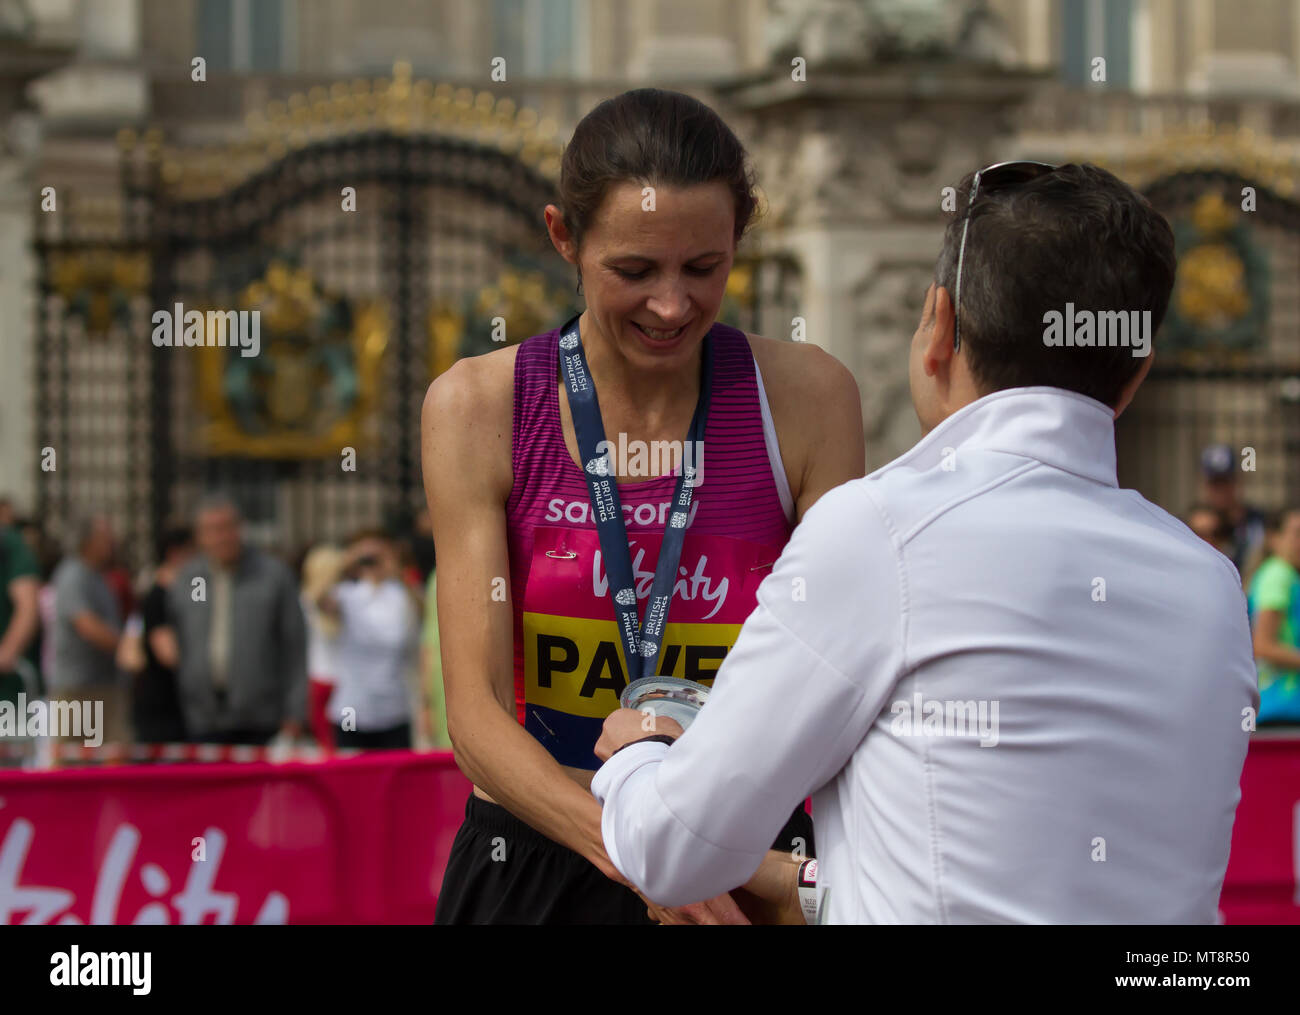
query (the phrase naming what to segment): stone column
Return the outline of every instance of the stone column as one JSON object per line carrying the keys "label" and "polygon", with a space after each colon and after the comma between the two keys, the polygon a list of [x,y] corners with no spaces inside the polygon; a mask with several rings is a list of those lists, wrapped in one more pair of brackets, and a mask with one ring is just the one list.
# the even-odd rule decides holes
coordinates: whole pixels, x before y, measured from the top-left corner
{"label": "stone column", "polygon": [[716,3],[701,4],[696,0],[657,0],[632,5],[631,35],[633,46],[627,72],[632,80],[658,81],[697,80],[733,74],[740,68],[735,38],[737,32],[727,23],[728,4]]}
{"label": "stone column", "polygon": [[34,397],[35,367],[33,354],[35,273],[31,247],[32,212],[30,167],[21,155],[0,149],[0,306],[6,309],[0,316],[0,413],[0,495],[11,496],[19,513],[28,514],[35,509],[35,480],[40,450],[36,447]]}
{"label": "stone column", "polygon": [[910,401],[907,368],[909,341],[918,321],[948,218],[942,208],[943,190],[982,165],[1011,158],[1012,112],[1043,74],[951,60],[907,60],[808,67],[806,81],[792,80],[789,39],[768,78],[721,89],[754,157],[772,211],[763,231],[764,254],[791,254],[802,267],[804,286],[798,314],[807,321],[807,340],[821,345],[853,370],[861,390],[870,470],[910,448],[920,433]]}
{"label": "stone column", "polygon": [[33,20],[22,39],[5,39],[6,52],[16,50],[24,59],[0,68],[0,309],[0,454],[0,495],[12,497],[20,514],[30,514],[35,510],[40,449],[36,446],[35,383],[35,354],[36,266],[32,247],[34,198],[39,184],[35,171],[40,155],[43,127],[38,116],[28,109],[27,92],[33,80],[53,72],[72,58],[79,39],[73,0],[42,0],[27,5]]}
{"label": "stone column", "polygon": [[47,126],[57,131],[63,124],[77,124],[80,133],[100,131],[109,136],[121,126],[140,122],[148,111],[148,76],[140,63],[141,33],[139,0],[101,0],[81,6],[79,59],[33,83],[30,93],[40,109]]}

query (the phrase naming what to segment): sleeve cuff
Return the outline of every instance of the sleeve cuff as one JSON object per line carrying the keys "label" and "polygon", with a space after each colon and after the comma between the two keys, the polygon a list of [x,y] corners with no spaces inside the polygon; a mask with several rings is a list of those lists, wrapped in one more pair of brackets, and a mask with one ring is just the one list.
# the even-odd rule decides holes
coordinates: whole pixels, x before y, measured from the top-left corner
{"label": "sleeve cuff", "polygon": [[597,772],[591,784],[591,791],[596,800],[603,805],[611,792],[629,776],[640,767],[661,762],[669,749],[669,745],[652,741],[643,743],[634,743],[619,751],[608,760]]}

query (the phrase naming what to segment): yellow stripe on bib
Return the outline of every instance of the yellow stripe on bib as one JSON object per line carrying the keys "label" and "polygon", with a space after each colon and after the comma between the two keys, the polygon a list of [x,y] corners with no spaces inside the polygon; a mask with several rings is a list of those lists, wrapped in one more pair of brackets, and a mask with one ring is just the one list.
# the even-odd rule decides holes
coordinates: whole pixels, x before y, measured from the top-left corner
{"label": "yellow stripe on bib", "polygon": [[[602,719],[617,708],[619,696],[627,681],[617,622],[523,612],[525,701],[576,716]],[[658,674],[682,677],[710,685],[723,659],[737,638],[742,624],[670,623],[666,627]]]}

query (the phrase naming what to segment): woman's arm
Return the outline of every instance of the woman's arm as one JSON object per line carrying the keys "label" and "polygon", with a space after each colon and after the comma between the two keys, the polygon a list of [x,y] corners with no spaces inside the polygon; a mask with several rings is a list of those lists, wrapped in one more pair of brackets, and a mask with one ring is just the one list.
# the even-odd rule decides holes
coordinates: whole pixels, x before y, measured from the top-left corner
{"label": "woman's arm", "polygon": [[1281,668],[1296,670],[1300,668],[1300,651],[1281,642],[1279,638],[1283,614],[1276,610],[1260,610],[1257,616],[1253,642],[1255,658]]}
{"label": "woman's arm", "polygon": [[461,361],[432,382],[422,412],[422,455],[424,480],[438,559],[437,604],[449,735],[458,767],[477,786],[536,830],[585,857],[607,876],[623,882],[604,851],[600,829],[600,807],[588,791],[575,782],[515,718],[511,605],[505,507],[513,480],[511,466],[513,349]]}

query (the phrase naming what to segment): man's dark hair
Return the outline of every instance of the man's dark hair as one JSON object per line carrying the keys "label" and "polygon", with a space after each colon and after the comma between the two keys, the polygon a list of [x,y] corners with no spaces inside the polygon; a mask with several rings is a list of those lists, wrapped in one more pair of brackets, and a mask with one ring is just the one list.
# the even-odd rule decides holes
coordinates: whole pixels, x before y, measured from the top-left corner
{"label": "man's dark hair", "polygon": [[[1075,391],[1114,407],[1125,385],[1144,364],[1130,346],[1046,346],[1044,314],[1053,310],[1064,315],[1069,302],[1078,312],[1150,311],[1152,337],[1163,322],[1174,280],[1176,260],[1170,224],[1141,194],[1106,170],[1087,163],[1064,165],[1034,180],[986,193],[982,186],[973,206],[964,257],[960,314],[961,352],[969,357],[971,373],[984,393],[1020,386],[1052,386]],[[946,228],[935,277],[955,303],[957,261],[972,172],[956,188],[962,207]]]}
{"label": "man's dark hair", "polygon": [[173,526],[164,530],[156,544],[156,559],[160,562],[164,561],[172,551],[191,546],[194,541],[193,530],[186,526]]}

